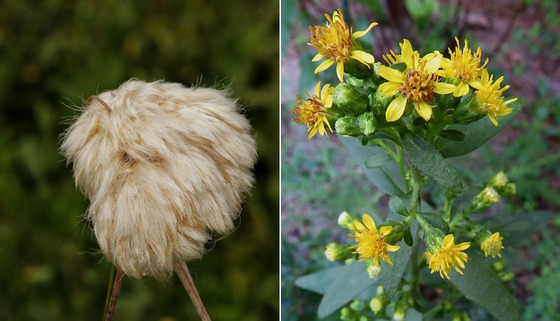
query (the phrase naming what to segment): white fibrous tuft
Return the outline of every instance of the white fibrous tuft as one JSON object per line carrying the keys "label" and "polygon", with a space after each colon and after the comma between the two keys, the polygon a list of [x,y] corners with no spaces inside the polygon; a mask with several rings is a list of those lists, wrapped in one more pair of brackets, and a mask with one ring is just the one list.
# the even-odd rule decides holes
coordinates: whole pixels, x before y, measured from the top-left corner
{"label": "white fibrous tuft", "polygon": [[170,275],[176,262],[202,258],[206,243],[214,232],[223,235],[232,231],[234,219],[239,215],[244,196],[252,186],[254,179],[252,171],[257,155],[254,137],[250,134],[250,124],[227,91],[207,88],[188,88],[176,83],[152,82],[129,80],[115,90],[107,91],[89,99],[82,113],[64,134],[61,150],[68,162],[72,162],[76,184],[91,201],[86,216],[92,223],[97,240],[106,257],[126,274],[138,278],[148,275],[160,278]]}

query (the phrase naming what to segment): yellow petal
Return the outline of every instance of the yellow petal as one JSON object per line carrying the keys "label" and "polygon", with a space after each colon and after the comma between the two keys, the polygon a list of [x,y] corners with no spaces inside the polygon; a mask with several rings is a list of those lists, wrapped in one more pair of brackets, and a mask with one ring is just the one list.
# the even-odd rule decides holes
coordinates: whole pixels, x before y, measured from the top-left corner
{"label": "yellow petal", "polygon": [[379,91],[385,96],[394,96],[399,90],[403,85],[401,84],[403,83],[390,82],[386,82],[381,84],[378,88]]}
{"label": "yellow petal", "polygon": [[415,65],[414,58],[414,53],[411,45],[408,39],[404,39],[402,44],[401,45],[401,55],[404,60],[406,64],[410,69],[414,69]]}
{"label": "yellow petal", "polygon": [[375,61],[374,57],[370,54],[360,50],[356,50],[351,52],[351,58],[353,58],[364,64],[369,67],[368,63],[369,64],[373,64]]}
{"label": "yellow petal", "polygon": [[399,95],[391,102],[386,111],[386,120],[389,122],[395,121],[399,119],[401,119],[400,118],[404,112],[406,105],[407,101],[403,96]]}
{"label": "yellow petal", "polygon": [[469,91],[469,86],[467,83],[463,82],[461,82],[457,87],[453,94],[456,97],[461,97],[466,95]]}
{"label": "yellow petal", "polygon": [[344,63],[341,61],[339,61],[336,66],[336,70],[337,76],[341,83],[342,82],[343,82],[344,67]]}
{"label": "yellow petal", "polygon": [[454,235],[452,234],[448,234],[450,235],[445,236],[442,247],[447,248],[448,248],[454,245]]}
{"label": "yellow petal", "polygon": [[316,97],[320,97],[320,90],[321,82],[319,81],[316,85],[314,91],[314,93]]}
{"label": "yellow petal", "polygon": [[312,62],[316,62],[326,57],[324,57],[324,56],[319,53],[317,54],[312,58]]}
{"label": "yellow petal", "polygon": [[384,78],[388,80],[393,82],[402,83],[405,81],[406,77],[401,71],[391,68],[384,66],[379,66],[379,75]]}
{"label": "yellow petal", "polygon": [[326,60],[322,63],[315,69],[314,74],[316,74],[323,71],[327,69],[331,66],[333,65],[334,61],[330,59]]}
{"label": "yellow petal", "polygon": [[488,116],[493,124],[497,127],[498,126],[498,122],[496,120],[493,116],[488,114]]}
{"label": "yellow petal", "polygon": [[436,82],[434,85],[434,89],[433,91],[438,94],[448,94],[452,93],[456,90],[456,86],[452,84],[443,83],[439,82]]}
{"label": "yellow petal", "polygon": [[379,23],[375,22],[372,22],[367,29],[363,31],[358,31],[353,33],[352,36],[352,40],[356,39],[361,37],[367,33],[374,27]]}
{"label": "yellow petal", "polygon": [[387,244],[386,247],[387,251],[394,252],[400,249],[400,246],[396,245],[391,245]]}
{"label": "yellow petal", "polygon": [[391,233],[393,229],[393,227],[391,226],[382,226],[379,231],[379,233],[383,236],[385,236]]}
{"label": "yellow petal", "polygon": [[428,104],[427,103],[422,101],[423,102],[417,102],[414,104],[415,108],[418,113],[424,120],[429,121],[430,118],[432,114],[432,107]]}
{"label": "yellow petal", "polygon": [[439,68],[443,57],[442,56],[438,51],[436,54],[435,52],[433,57],[430,56],[430,58],[427,62],[424,68],[424,70],[430,73],[435,73]]}
{"label": "yellow petal", "polygon": [[358,220],[354,220],[353,225],[354,223],[354,227],[359,231],[363,231],[366,230],[366,226],[365,228],[364,225],[360,222]]}
{"label": "yellow petal", "polygon": [[367,214],[363,214],[362,219],[364,223],[365,226],[370,230],[377,230],[376,227],[374,220]]}

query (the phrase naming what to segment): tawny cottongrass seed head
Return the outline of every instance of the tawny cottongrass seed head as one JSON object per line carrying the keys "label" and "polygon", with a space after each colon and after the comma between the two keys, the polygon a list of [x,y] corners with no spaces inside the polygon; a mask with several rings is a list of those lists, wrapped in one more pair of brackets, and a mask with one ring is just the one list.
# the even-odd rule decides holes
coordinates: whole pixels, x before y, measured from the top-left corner
{"label": "tawny cottongrass seed head", "polygon": [[234,228],[233,221],[240,212],[244,195],[250,188],[254,180],[252,171],[257,155],[254,137],[250,134],[250,124],[227,91],[208,88],[187,88],[178,83],[148,82],[129,80],[116,89],[104,92],[90,98],[82,113],[63,136],[62,151],[68,162],[72,162],[76,184],[91,201],[86,216],[92,223],[98,243],[108,259],[126,274],[138,278],[147,275],[161,278],[170,275],[175,263],[202,257],[206,243],[214,233],[227,234]]}

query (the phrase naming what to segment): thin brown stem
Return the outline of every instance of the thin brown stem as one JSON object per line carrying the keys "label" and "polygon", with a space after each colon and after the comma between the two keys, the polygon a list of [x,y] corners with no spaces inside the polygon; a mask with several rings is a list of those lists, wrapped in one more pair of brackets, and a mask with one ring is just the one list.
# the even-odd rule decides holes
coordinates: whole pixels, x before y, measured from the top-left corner
{"label": "thin brown stem", "polygon": [[112,111],[111,109],[106,102],[105,102],[99,97],[95,95],[93,95],[89,97],[87,101],[90,101],[91,99],[95,99],[102,104],[109,113],[113,112]]}
{"label": "thin brown stem", "polygon": [[120,291],[122,283],[124,276],[123,271],[118,268],[116,268],[116,274],[111,292],[111,296],[110,298],[109,305],[106,316],[106,321],[111,321],[113,317],[116,304]]}
{"label": "thin brown stem", "polygon": [[207,312],[199,295],[188,268],[185,262],[181,261],[182,262],[177,262],[174,266],[175,271],[177,274],[194,305],[197,312],[201,320],[202,321],[211,321],[211,320]]}

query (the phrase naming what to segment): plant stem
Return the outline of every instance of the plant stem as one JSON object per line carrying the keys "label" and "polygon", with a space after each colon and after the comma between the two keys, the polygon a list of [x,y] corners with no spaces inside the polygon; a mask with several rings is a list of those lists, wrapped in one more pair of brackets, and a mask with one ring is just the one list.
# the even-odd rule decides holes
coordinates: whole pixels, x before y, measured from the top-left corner
{"label": "plant stem", "polygon": [[196,287],[185,262],[181,261],[182,262],[177,262],[174,266],[175,271],[177,274],[194,305],[197,312],[199,316],[202,321],[211,321],[211,320],[205,308],[196,288]]}
{"label": "plant stem", "polygon": [[122,281],[124,277],[123,271],[115,267],[116,271],[116,275],[114,275],[114,282],[111,290],[111,294],[108,307],[106,311],[106,316],[105,320],[107,321],[111,321],[113,317],[116,304],[120,291],[122,283]]}

